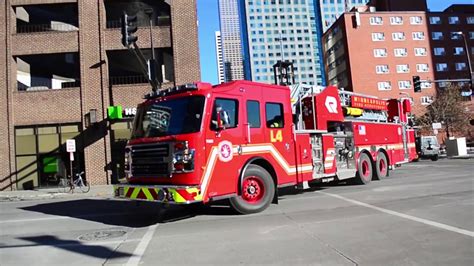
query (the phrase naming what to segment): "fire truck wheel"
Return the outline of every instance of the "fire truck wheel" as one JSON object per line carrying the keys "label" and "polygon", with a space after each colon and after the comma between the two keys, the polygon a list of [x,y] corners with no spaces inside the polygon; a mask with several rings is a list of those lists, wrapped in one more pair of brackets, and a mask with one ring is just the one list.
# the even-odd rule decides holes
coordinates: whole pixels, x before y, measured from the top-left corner
{"label": "fire truck wheel", "polygon": [[372,162],[368,155],[364,153],[361,153],[359,159],[357,170],[356,182],[359,184],[367,184],[371,182],[373,174],[373,171]]}
{"label": "fire truck wheel", "polygon": [[241,195],[239,195],[230,199],[231,207],[236,211],[242,214],[248,214],[260,212],[267,208],[269,206],[273,199],[275,191],[275,186],[270,174],[262,167],[255,165],[249,165],[244,174],[241,186]]}
{"label": "fire truck wheel", "polygon": [[387,177],[388,177],[389,173],[388,162],[386,157],[384,153],[383,152],[379,152],[377,155],[375,166],[376,179],[381,180]]}

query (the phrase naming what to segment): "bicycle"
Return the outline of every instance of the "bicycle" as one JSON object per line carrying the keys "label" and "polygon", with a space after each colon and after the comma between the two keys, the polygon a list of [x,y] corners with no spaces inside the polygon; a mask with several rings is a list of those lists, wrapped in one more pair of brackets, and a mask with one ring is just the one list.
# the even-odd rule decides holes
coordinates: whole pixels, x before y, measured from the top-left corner
{"label": "bicycle", "polygon": [[75,188],[79,187],[82,192],[86,193],[90,191],[90,183],[86,180],[83,179],[82,176],[84,173],[84,171],[81,172],[76,174],[76,178],[71,184],[71,180],[68,178],[61,178],[58,185],[58,190],[63,193],[68,193],[72,191],[74,191]]}

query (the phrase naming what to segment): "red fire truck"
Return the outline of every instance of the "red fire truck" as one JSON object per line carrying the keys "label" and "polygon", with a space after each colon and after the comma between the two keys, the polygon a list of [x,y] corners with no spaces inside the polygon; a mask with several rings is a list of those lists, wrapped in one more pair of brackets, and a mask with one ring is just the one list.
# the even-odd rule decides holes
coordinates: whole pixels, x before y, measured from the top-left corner
{"label": "red fire truck", "polygon": [[414,130],[408,126],[407,115],[410,111],[410,101],[394,99],[386,101],[372,97],[340,91],[335,87],[320,89],[307,87],[291,97],[289,87],[244,81],[237,81],[214,86],[207,83],[189,84],[151,93],[146,96],[146,100],[138,106],[131,139],[127,144],[125,158],[127,183],[114,185],[115,198],[179,204],[205,203],[228,198],[233,209],[244,214],[259,212],[278,201],[278,188],[289,186],[307,187],[308,182],[326,182],[348,180],[365,185],[374,179],[384,179],[394,167],[416,158]]}

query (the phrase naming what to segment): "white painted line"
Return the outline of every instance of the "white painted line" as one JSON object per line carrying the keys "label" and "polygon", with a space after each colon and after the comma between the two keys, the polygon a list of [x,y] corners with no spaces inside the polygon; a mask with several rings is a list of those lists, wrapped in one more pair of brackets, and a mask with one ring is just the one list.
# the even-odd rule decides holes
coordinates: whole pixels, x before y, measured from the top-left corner
{"label": "white painted line", "polygon": [[122,212],[115,212],[113,213],[106,213],[96,214],[80,215],[75,217],[73,216],[56,216],[46,217],[27,219],[22,219],[10,220],[0,221],[0,224],[13,223],[22,223],[29,222],[46,221],[53,220],[74,219],[84,219],[97,217],[110,216],[119,216],[128,215],[132,213]]}
{"label": "white painted line", "polygon": [[140,242],[133,253],[134,254],[128,261],[126,265],[129,266],[134,266],[139,265],[141,259],[144,253],[152,238],[155,231],[159,224],[155,224],[155,225],[150,226]]}
{"label": "white painted line", "polygon": [[414,221],[435,227],[445,230],[461,234],[468,236],[474,237],[474,232],[456,227],[448,225],[417,217],[390,210],[379,207],[351,199],[338,195],[330,193],[319,191],[315,192],[321,194],[328,196],[334,197],[354,204],[379,211],[385,213],[406,219]]}

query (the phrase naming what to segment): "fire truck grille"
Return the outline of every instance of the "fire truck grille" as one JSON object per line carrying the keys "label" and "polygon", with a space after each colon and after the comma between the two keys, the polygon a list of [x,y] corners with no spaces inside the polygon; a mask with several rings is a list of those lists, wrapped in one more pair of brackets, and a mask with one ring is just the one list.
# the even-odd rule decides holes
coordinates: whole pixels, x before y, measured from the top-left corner
{"label": "fire truck grille", "polygon": [[169,144],[159,143],[161,144],[137,145],[132,147],[131,157],[132,161],[131,168],[131,172],[134,177],[166,177],[170,176],[171,170],[172,157],[170,153],[170,148]]}

